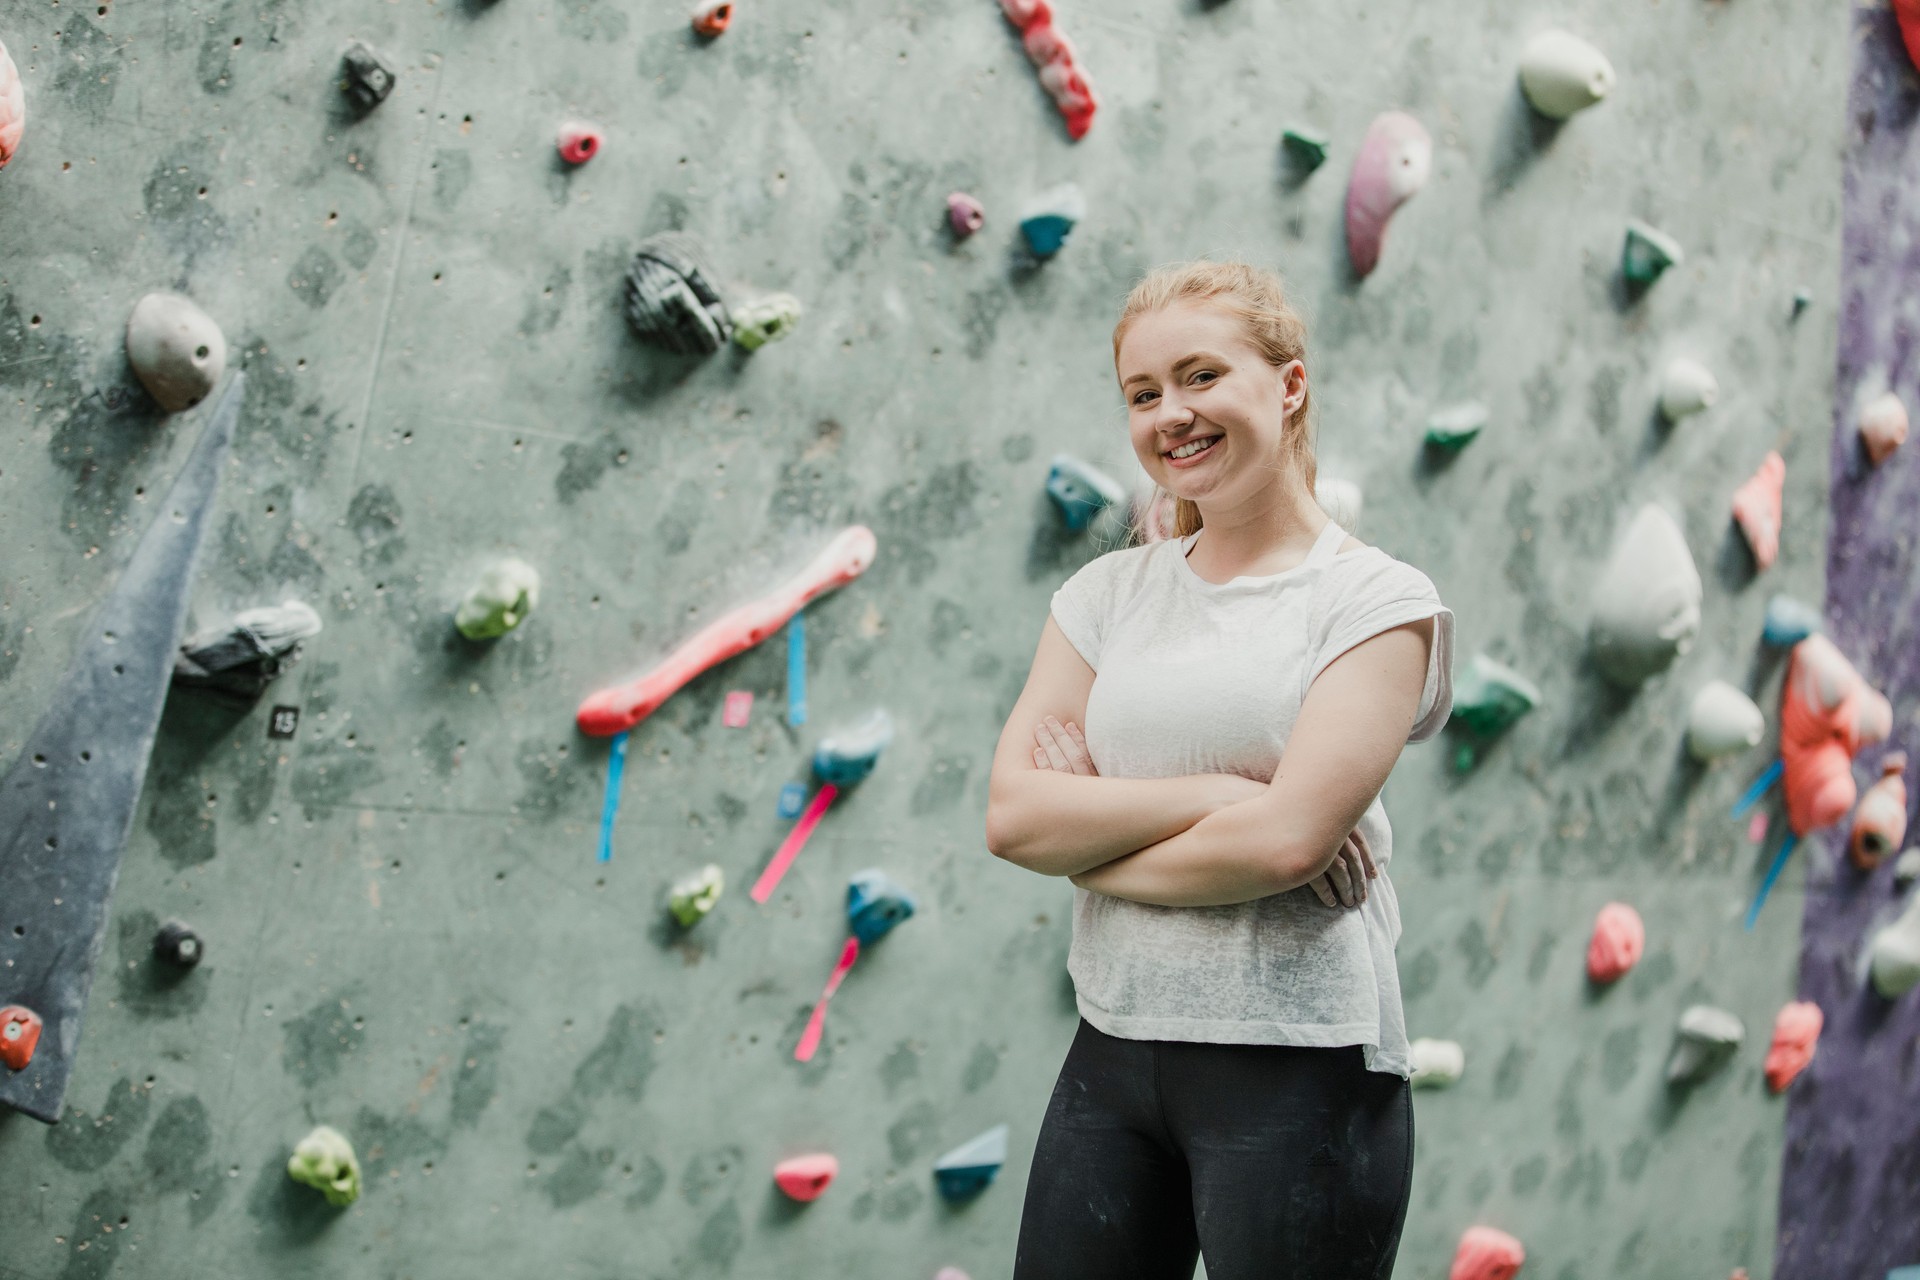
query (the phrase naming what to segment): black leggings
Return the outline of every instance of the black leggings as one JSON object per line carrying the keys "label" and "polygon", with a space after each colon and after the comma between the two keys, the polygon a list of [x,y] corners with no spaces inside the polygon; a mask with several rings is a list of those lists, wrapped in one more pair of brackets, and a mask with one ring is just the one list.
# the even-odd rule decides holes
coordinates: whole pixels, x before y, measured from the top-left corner
{"label": "black leggings", "polygon": [[1050,1100],[1032,1163],[1019,1238],[1014,1280],[1192,1280],[1197,1255],[1204,1253],[1209,1280],[1298,1277],[1316,1280],[1382,1280],[1390,1275],[1410,1195],[1414,1124],[1408,1083],[1398,1076],[1366,1070],[1359,1045],[1334,1048],[1131,1040],[1107,1036],[1082,1019]]}

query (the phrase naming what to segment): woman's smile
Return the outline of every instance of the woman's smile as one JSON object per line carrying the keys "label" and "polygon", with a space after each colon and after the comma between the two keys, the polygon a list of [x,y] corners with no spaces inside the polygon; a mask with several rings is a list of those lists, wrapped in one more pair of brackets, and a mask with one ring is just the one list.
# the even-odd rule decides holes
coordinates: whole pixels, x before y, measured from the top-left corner
{"label": "woman's smile", "polygon": [[1220,433],[1186,441],[1171,451],[1163,451],[1162,456],[1170,466],[1182,469],[1197,466],[1212,450],[1214,445],[1224,438]]}

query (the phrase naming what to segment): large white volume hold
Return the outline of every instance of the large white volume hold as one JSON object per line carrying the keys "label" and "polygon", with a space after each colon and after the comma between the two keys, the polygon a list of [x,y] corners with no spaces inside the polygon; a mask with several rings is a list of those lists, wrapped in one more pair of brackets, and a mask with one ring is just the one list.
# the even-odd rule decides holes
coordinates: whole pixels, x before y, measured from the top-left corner
{"label": "large white volume hold", "polygon": [[179,412],[200,402],[218,383],[224,371],[227,349],[222,331],[214,321],[190,299],[177,294],[156,291],[141,298],[130,315],[126,335],[127,357],[141,383],[166,412]]}
{"label": "large white volume hold", "polygon": [[1746,750],[1758,744],[1764,732],[1764,714],[1748,695],[1725,681],[1713,680],[1696,693],[1690,708],[1687,733],[1687,747],[1696,760],[1705,763]]}
{"label": "large white volume hold", "polygon": [[1702,582],[1679,525],[1664,508],[1648,502],[1632,518],[1595,586],[1593,614],[1590,633],[1594,665],[1611,683],[1631,689],[1663,670],[1691,648],[1701,622]]}
{"label": "large white volume hold", "polygon": [[1356,483],[1341,479],[1321,478],[1316,481],[1315,492],[1316,501],[1336,523],[1351,533],[1357,528],[1362,509],[1362,491]]}
{"label": "large white volume hold", "polygon": [[1410,1083],[1415,1087],[1440,1088],[1450,1087],[1460,1079],[1464,1070],[1464,1050],[1458,1042],[1420,1037],[1410,1045],[1411,1074]]}
{"label": "large white volume hold", "polygon": [[1666,366],[1661,381],[1660,404],[1662,415],[1670,423],[1712,407],[1720,393],[1717,380],[1711,371],[1696,361],[1680,356]]}
{"label": "large white volume hold", "polygon": [[1871,943],[1871,977],[1876,990],[1887,999],[1897,999],[1920,983],[1920,893],[1910,898],[1905,908],[1895,922],[1879,931]]}
{"label": "large white volume hold", "polygon": [[1553,29],[1534,38],[1522,53],[1519,76],[1523,90],[1536,112],[1560,121],[1604,99],[1615,82],[1615,70],[1600,49],[1566,31]]}

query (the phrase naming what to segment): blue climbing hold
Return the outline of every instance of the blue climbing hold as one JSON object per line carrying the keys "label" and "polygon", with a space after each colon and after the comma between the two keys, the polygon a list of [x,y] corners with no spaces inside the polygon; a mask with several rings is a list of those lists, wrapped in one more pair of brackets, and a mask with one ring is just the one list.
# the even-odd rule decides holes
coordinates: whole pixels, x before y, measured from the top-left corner
{"label": "blue climbing hold", "polygon": [[876,709],[861,722],[849,729],[828,736],[817,745],[813,760],[813,770],[822,782],[845,788],[861,782],[870,774],[893,735],[892,719],[884,709]]}
{"label": "blue climbing hold", "polygon": [[1763,639],[1770,647],[1789,648],[1810,636],[1821,631],[1823,627],[1823,619],[1819,611],[1800,601],[1784,594],[1777,594],[1768,599],[1763,626]]}
{"label": "blue climbing hold", "polygon": [[847,912],[851,930],[863,946],[873,943],[914,914],[916,907],[914,896],[879,869],[868,869],[851,876],[848,889]]}
{"label": "blue climbing hold", "polygon": [[1085,216],[1086,206],[1084,195],[1074,183],[1066,183],[1042,193],[1029,202],[1021,216],[1020,227],[1030,249],[1038,258],[1050,258],[1062,248],[1077,222]]}
{"label": "blue climbing hold", "polygon": [[950,1151],[935,1163],[935,1176],[940,1193],[949,1200],[963,1199],[977,1194],[990,1184],[1007,1158],[1008,1125],[1001,1124]]}
{"label": "blue climbing hold", "polygon": [[1053,459],[1045,488],[1058,508],[1067,527],[1076,531],[1085,529],[1104,508],[1120,504],[1125,498],[1124,488],[1110,476],[1082,460],[1067,454],[1059,454]]}

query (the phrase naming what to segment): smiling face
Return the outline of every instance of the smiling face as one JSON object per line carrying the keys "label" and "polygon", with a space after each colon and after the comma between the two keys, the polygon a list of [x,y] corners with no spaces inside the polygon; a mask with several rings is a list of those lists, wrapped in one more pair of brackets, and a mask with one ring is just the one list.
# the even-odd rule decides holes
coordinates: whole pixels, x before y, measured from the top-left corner
{"label": "smiling face", "polygon": [[1130,440],[1147,475],[1175,496],[1198,502],[1202,509],[1231,509],[1259,495],[1272,486],[1294,484],[1283,441],[1306,397],[1305,368],[1298,359],[1276,368],[1248,336],[1243,320],[1228,307],[1202,300],[1183,300],[1139,315],[1127,328],[1116,353],[1116,369],[1128,408]]}

